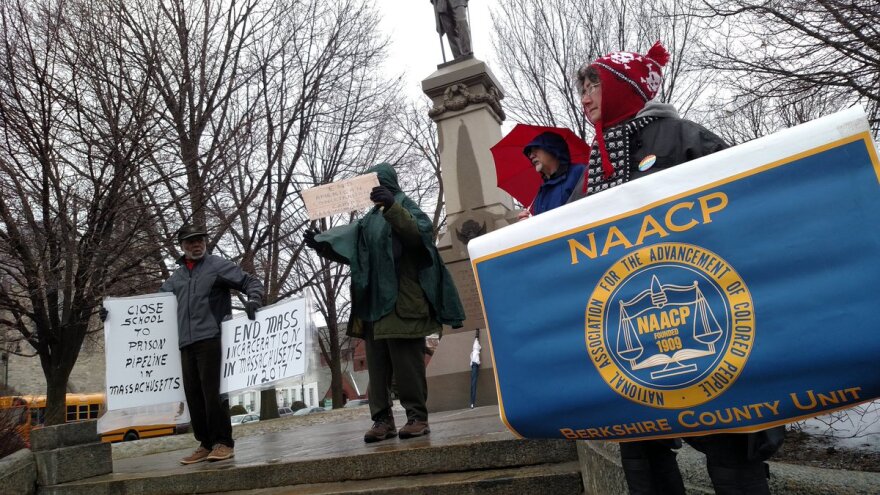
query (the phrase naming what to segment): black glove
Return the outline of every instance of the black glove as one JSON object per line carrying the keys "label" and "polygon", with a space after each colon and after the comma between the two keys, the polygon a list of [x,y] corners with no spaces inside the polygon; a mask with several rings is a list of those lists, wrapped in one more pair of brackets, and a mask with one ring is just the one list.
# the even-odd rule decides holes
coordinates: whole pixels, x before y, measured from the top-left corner
{"label": "black glove", "polygon": [[101,306],[99,310],[99,317],[102,322],[105,322],[109,314],[109,312],[106,308],[106,307]]}
{"label": "black glove", "polygon": [[245,311],[249,320],[255,320],[256,316],[256,311],[261,308],[262,304],[259,301],[251,299],[245,303]]}
{"label": "black glove", "polygon": [[304,240],[305,245],[312,249],[320,252],[321,248],[320,243],[315,240],[315,236],[321,232],[319,230],[312,228],[305,231]]}
{"label": "black glove", "polygon": [[386,209],[390,208],[394,203],[394,196],[392,192],[387,188],[383,186],[377,186],[372,189],[370,196],[371,201],[377,204],[381,205]]}

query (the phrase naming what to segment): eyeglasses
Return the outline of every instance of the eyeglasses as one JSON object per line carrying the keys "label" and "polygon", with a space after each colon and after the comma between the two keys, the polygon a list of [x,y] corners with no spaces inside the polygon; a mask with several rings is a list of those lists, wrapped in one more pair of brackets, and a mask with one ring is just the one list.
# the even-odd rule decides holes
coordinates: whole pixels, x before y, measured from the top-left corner
{"label": "eyeglasses", "polygon": [[590,83],[592,84],[588,84],[584,85],[582,92],[582,96],[591,96],[600,88],[601,84],[599,83]]}

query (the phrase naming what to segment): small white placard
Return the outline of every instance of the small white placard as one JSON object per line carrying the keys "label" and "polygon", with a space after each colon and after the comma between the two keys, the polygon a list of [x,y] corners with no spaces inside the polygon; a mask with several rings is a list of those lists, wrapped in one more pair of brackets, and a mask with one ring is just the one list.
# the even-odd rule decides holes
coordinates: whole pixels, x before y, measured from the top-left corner
{"label": "small white placard", "polygon": [[257,311],[255,320],[249,320],[244,313],[222,323],[222,339],[221,394],[244,389],[262,388],[280,380],[304,374],[307,366],[307,307],[305,298],[285,300]]}
{"label": "small white placard", "polygon": [[309,215],[309,220],[314,220],[337,214],[358,210],[375,205],[369,198],[371,190],[380,185],[376,173],[370,173],[350,179],[327,184],[302,191],[302,196]]}
{"label": "small white placard", "polygon": [[183,386],[177,329],[177,301],[174,295],[169,293],[160,293],[131,297],[105,299],[103,305],[108,311],[108,317],[104,323],[106,375],[106,410],[113,410],[150,405],[185,401]]}

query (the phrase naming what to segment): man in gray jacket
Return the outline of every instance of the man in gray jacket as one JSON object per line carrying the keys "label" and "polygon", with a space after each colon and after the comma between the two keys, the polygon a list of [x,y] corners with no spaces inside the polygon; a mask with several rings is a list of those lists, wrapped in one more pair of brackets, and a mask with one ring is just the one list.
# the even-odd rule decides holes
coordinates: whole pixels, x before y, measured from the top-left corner
{"label": "man in gray jacket", "polygon": [[230,459],[234,454],[234,444],[227,403],[220,396],[220,384],[222,352],[220,327],[222,321],[232,312],[230,289],[247,295],[245,310],[249,319],[254,320],[256,311],[260,308],[264,292],[263,284],[254,276],[245,272],[237,265],[225,259],[207,253],[206,228],[185,225],[178,231],[178,239],[184,254],[178,261],[180,266],[162,286],[160,291],[174,293],[177,299],[179,346],[181,354],[183,382],[193,432],[200,445],[192,454],[180,460],[182,464]]}

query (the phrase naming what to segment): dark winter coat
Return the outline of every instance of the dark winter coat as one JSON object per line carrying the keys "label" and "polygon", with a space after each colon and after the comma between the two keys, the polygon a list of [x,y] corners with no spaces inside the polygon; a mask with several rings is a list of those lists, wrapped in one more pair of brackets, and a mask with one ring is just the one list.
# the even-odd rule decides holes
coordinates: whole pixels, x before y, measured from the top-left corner
{"label": "dark winter coat", "polygon": [[177,298],[177,307],[179,346],[181,348],[198,341],[219,337],[221,323],[224,317],[231,314],[231,290],[236,290],[247,295],[248,299],[262,301],[264,290],[262,283],[255,277],[245,272],[235,263],[214,255],[205,255],[191,270],[185,266],[184,257],[177,261],[180,266],[160,288],[161,292],[172,292]]}
{"label": "dark winter coat", "polygon": [[[668,104],[649,102],[636,117],[658,117],[639,131],[629,140],[630,170],[629,180],[634,180],[688,161],[717,152],[728,147],[724,140],[697,123],[680,118],[675,108]],[[656,163],[646,171],[638,171],[638,165],[648,155],[655,155]],[[570,202],[584,197],[583,188],[583,177],[576,185],[573,195],[569,198]]]}
{"label": "dark winter coat", "polygon": [[543,181],[530,209],[531,213],[535,215],[551,210],[569,202],[577,184],[585,173],[586,166],[582,164],[571,164],[570,154],[564,140],[556,134],[547,132],[539,135],[523,149],[527,157],[531,148],[540,148],[554,156],[559,162],[559,168],[548,178],[542,175]]}
{"label": "dark winter coat", "polygon": [[[714,153],[728,147],[728,144],[715,134],[696,123],[680,118],[676,114],[663,117],[650,123],[644,128],[630,141],[632,174],[630,181],[679,164]],[[657,159],[654,165],[646,171],[638,171],[638,164],[648,155],[654,155]],[[661,103],[647,107],[637,116],[663,115],[659,107]]]}

